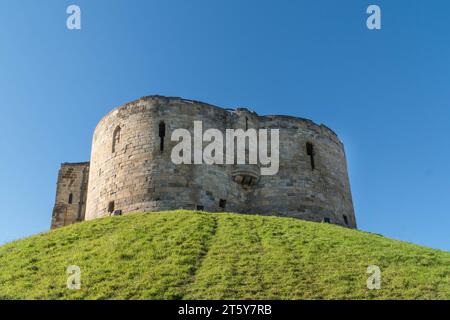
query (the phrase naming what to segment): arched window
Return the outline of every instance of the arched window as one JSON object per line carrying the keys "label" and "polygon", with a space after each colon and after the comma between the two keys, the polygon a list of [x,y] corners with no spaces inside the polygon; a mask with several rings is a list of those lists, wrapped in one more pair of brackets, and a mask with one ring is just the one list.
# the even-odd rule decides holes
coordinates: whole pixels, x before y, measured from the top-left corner
{"label": "arched window", "polygon": [[74,194],[70,193],[68,201],[69,204],[72,204],[73,202],[73,195]]}
{"label": "arched window", "polygon": [[308,142],[307,144],[306,142],[306,148],[307,154],[310,158],[311,168],[311,170],[315,170],[315,166],[314,155],[315,155],[314,148],[313,144]]}
{"label": "arched window", "polygon": [[160,145],[160,151],[163,152],[164,150],[164,139],[166,130],[166,126],[164,122],[162,120],[159,125],[159,129]]}
{"label": "arched window", "polygon": [[113,135],[112,148],[112,153],[116,152],[116,147],[117,149],[118,145],[120,142],[121,129],[119,125],[114,131]]}

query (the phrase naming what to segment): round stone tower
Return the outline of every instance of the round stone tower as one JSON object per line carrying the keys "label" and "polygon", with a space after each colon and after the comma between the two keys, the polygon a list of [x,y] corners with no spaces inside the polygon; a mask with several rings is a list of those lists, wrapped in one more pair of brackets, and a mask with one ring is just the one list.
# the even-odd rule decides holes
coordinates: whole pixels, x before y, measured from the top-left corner
{"label": "round stone tower", "polygon": [[[202,210],[214,212],[231,212],[292,217],[314,221],[323,221],[356,229],[356,223],[348,177],[344,147],[334,132],[323,125],[318,125],[307,119],[284,116],[260,116],[246,109],[227,110],[201,102],[169,97],[150,96],[119,107],[104,117],[96,127],[93,138],[85,219],[89,220],[115,214],[180,209]],[[217,129],[224,133],[228,129],[279,129],[279,172],[275,175],[260,175],[260,165],[194,164],[175,164],[171,157],[172,149],[179,141],[171,141],[171,135],[175,129],[186,129],[194,135],[194,121],[202,121],[203,130]]]}

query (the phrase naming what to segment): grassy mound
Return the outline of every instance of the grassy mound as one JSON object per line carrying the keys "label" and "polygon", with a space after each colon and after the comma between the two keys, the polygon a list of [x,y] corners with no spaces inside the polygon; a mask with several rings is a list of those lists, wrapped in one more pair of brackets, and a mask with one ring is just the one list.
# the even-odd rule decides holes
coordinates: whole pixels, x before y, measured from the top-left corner
{"label": "grassy mound", "polygon": [[[450,299],[450,253],[425,248],[371,234],[326,224],[313,223],[287,218],[232,214],[214,214],[185,211],[176,211],[122,216],[81,223],[35,236],[0,247],[0,299],[358,299]],[[81,290],[67,290],[67,266],[75,265],[81,267]],[[366,284],[369,275],[365,272],[370,264],[381,267],[381,290],[368,290]]]}

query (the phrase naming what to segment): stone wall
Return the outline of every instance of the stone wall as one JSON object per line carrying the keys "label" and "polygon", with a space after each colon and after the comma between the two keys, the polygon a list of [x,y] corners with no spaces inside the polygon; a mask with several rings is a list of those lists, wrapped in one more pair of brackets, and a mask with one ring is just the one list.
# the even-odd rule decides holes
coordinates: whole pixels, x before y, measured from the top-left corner
{"label": "stone wall", "polygon": [[[86,220],[107,216],[114,212],[123,213],[177,209],[195,209],[216,212],[222,211],[287,216],[316,221],[326,221],[356,229],[356,224],[349,183],[344,148],[334,132],[323,125],[318,125],[307,119],[283,116],[260,116],[246,109],[227,110],[204,103],[177,98],[150,96],[115,109],[102,119],[95,129],[92,146],[86,213]],[[174,165],[171,160],[171,149],[178,143],[169,141],[173,130],[183,128],[193,132],[193,121],[203,121],[203,131],[213,127],[222,131],[234,128],[267,128],[280,129],[280,169],[278,175],[256,177],[251,185],[243,185],[241,180],[252,173],[252,169],[247,166],[225,165]],[[161,126],[164,122],[165,136],[161,137]],[[313,146],[313,151],[307,149],[307,143]],[[161,152],[161,138],[165,149]],[[311,161],[312,155],[314,160],[314,170]]]}
{"label": "stone wall", "polygon": [[89,175],[89,162],[83,163],[63,163],[59,171],[55,203],[52,216],[51,228],[53,229],[69,225],[84,220],[86,207],[87,190]]}

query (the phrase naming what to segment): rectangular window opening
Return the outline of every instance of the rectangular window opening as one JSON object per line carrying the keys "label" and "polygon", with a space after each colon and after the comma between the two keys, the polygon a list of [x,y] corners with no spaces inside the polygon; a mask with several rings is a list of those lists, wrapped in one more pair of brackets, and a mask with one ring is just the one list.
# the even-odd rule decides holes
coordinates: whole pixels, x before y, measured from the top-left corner
{"label": "rectangular window opening", "polygon": [[315,165],[314,154],[315,156],[314,148],[313,144],[308,142],[307,144],[306,142],[306,148],[307,154],[310,158],[311,170],[315,170]]}
{"label": "rectangular window opening", "polygon": [[164,141],[166,130],[166,126],[164,122],[162,120],[159,125],[159,129],[160,145],[160,151],[161,153],[164,152]]}
{"label": "rectangular window opening", "polygon": [[112,200],[110,203],[109,201],[108,207],[108,211],[110,214],[114,212],[115,204],[114,200],[113,202]]}

